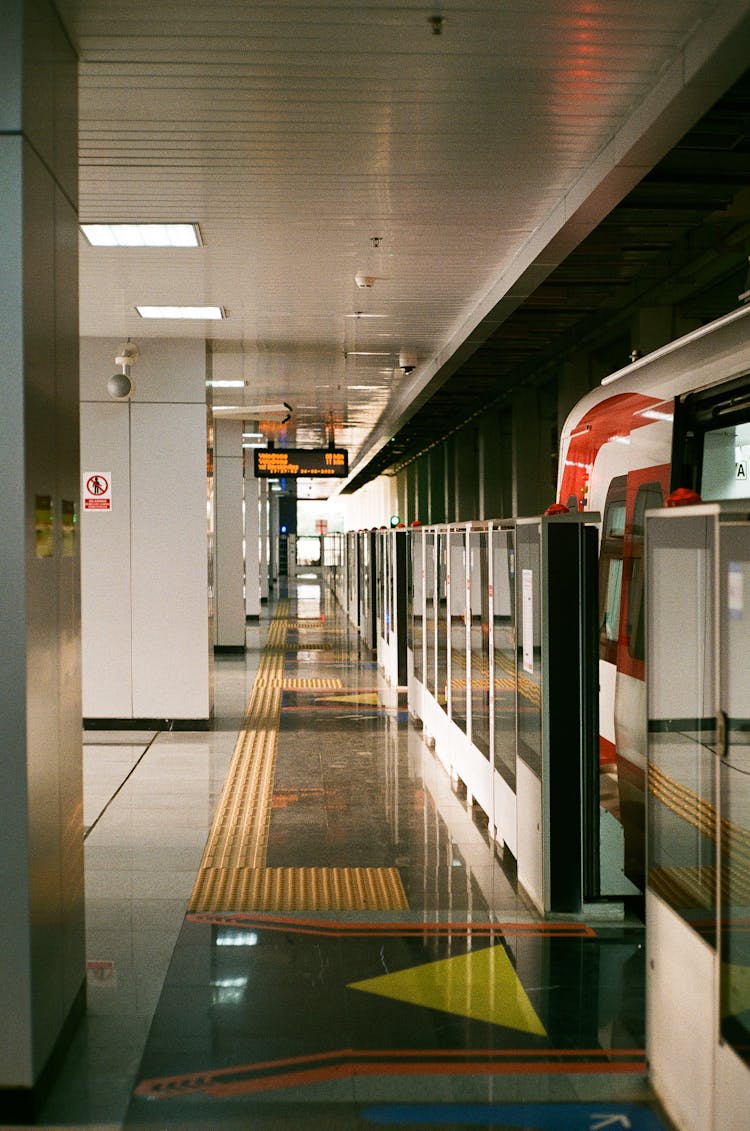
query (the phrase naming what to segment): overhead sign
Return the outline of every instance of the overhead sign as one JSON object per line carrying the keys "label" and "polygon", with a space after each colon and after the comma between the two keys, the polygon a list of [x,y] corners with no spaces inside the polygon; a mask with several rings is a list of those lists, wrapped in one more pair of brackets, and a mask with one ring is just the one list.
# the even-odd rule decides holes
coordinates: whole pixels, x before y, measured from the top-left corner
{"label": "overhead sign", "polygon": [[111,487],[111,472],[97,472],[85,471],[83,475],[83,511],[111,511],[112,506]]}
{"label": "overhead sign", "polygon": [[348,450],[336,448],[314,449],[273,448],[273,449],[254,449],[254,473],[257,478],[298,477],[348,477]]}

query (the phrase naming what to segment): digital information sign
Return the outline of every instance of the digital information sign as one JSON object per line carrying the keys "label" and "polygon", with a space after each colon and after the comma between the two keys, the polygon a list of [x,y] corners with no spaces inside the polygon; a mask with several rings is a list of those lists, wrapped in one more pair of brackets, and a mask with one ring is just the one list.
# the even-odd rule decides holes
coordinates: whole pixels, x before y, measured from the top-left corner
{"label": "digital information sign", "polygon": [[348,450],[339,448],[309,449],[273,448],[273,449],[254,449],[254,473],[257,478],[298,477],[340,477],[344,478],[348,476]]}

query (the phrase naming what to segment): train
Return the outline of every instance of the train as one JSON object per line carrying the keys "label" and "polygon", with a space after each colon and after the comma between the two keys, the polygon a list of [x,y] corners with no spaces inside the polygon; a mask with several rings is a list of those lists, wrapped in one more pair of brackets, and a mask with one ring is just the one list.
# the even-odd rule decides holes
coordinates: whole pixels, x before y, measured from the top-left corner
{"label": "train", "polygon": [[646,699],[644,619],[644,516],[648,509],[684,501],[750,499],[750,308],[749,304],[695,330],[606,377],[599,387],[586,394],[568,415],[561,433],[557,501],[570,510],[600,512],[599,593],[600,764],[617,775],[617,792],[613,808],[624,829],[626,876],[643,891],[645,860]]}

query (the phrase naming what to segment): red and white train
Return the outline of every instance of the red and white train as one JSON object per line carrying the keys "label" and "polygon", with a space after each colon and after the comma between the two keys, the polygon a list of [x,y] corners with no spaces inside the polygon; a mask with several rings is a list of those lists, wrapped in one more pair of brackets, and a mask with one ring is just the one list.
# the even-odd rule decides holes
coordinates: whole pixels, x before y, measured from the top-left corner
{"label": "red and white train", "polygon": [[600,758],[617,767],[620,818],[625,832],[625,874],[640,887],[644,885],[644,793],[646,758],[646,707],[644,657],[644,604],[643,551],[645,510],[662,505],[668,495],[680,487],[697,491],[705,501],[750,497],[750,306],[741,308],[657,350],[612,375],[582,399],[568,417],[561,438],[558,500],[570,508],[601,512],[600,561]]}

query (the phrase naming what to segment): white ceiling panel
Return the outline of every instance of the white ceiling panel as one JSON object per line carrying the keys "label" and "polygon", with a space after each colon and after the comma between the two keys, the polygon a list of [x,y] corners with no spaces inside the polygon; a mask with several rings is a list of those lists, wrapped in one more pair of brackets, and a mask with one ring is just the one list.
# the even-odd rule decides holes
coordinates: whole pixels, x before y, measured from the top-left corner
{"label": "white ceiling panel", "polygon": [[[561,202],[598,159],[604,177],[622,158],[615,141],[641,114],[645,131],[687,101],[686,61],[704,47],[718,59],[749,5],[677,0],[474,0],[470,3],[380,3],[346,0],[328,3],[101,0],[57,0],[61,17],[80,55],[80,216],[83,221],[197,221],[205,244],[194,250],[94,249],[81,239],[81,333],[86,336],[199,336],[214,344],[216,369],[247,378],[247,402],[286,400],[295,409],[287,434],[319,443],[333,419],[338,443],[351,449],[351,468],[401,418],[410,393],[439,377],[440,367],[537,254],[540,232],[553,216],[573,219]],[[135,304],[221,304],[229,315],[221,324],[144,322],[135,312]],[[710,75],[702,96],[671,116],[662,147],[721,92]],[[408,379],[397,366],[401,349],[415,351],[420,365]],[[371,290],[355,286],[357,272],[375,277]],[[234,403],[232,390],[217,390],[217,403]],[[434,34],[431,16],[441,16],[441,34]]]}

